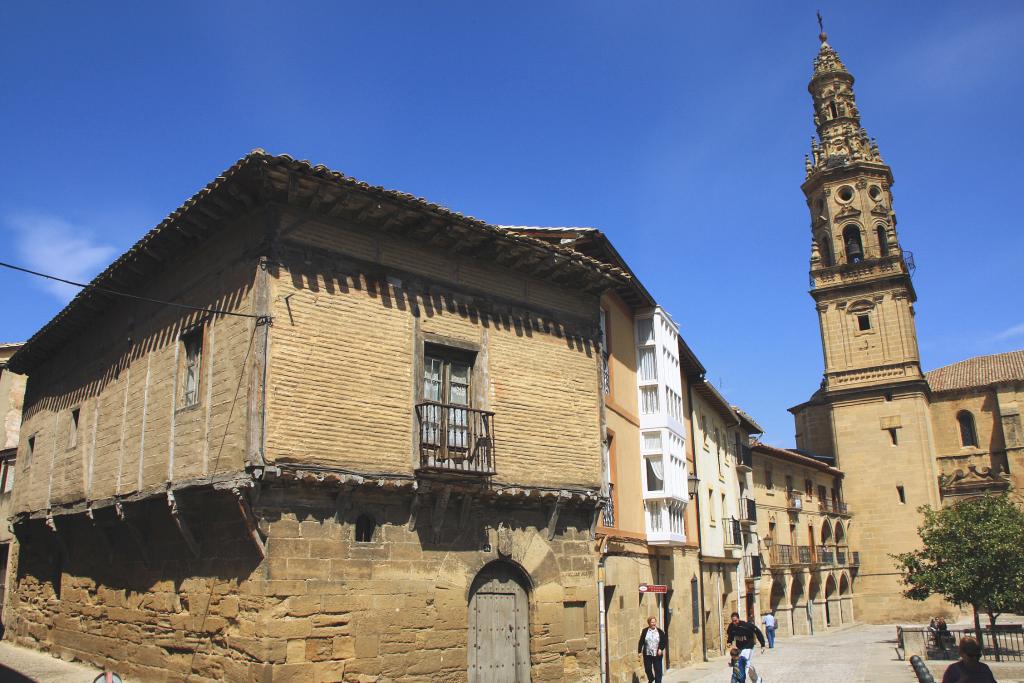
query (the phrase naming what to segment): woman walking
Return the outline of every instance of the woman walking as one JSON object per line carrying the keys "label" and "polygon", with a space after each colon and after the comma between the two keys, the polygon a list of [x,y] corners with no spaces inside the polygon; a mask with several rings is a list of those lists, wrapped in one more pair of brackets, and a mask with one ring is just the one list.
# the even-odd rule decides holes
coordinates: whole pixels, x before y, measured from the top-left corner
{"label": "woman walking", "polygon": [[645,673],[649,683],[662,683],[663,669],[663,659],[664,653],[667,648],[667,634],[657,626],[657,621],[656,617],[650,617],[647,622],[647,626],[641,632],[638,644],[638,659],[642,654]]}

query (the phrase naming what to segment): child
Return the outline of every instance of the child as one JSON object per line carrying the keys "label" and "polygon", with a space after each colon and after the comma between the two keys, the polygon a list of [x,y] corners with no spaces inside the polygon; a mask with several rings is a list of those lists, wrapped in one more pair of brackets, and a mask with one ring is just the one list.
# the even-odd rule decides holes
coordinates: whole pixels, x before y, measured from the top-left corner
{"label": "child", "polygon": [[[739,660],[739,656],[740,650],[736,647],[730,648],[730,660],[729,665],[732,672],[731,683],[744,683],[742,677],[742,672]],[[760,678],[753,666],[749,664],[746,666],[749,679],[752,683],[763,683],[764,679]]]}

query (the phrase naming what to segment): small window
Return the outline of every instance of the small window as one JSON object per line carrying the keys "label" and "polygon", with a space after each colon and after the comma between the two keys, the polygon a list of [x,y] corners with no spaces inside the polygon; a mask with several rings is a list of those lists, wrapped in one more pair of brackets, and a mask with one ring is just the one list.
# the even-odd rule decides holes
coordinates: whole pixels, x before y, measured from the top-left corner
{"label": "small window", "polygon": [[12,491],[14,482],[16,458],[7,458],[0,463],[0,492],[4,493],[8,493]]}
{"label": "small window", "polygon": [[35,447],[35,436],[32,436],[27,439],[26,458],[26,467],[31,466]]}
{"label": "small window", "polygon": [[828,106],[832,119],[838,118],[838,114],[836,105],[834,102],[830,102]]}
{"label": "small window", "polygon": [[837,194],[839,200],[843,202],[849,202],[853,199],[854,195],[854,189],[848,185],[844,185],[838,189]]}
{"label": "small window", "polygon": [[904,486],[898,484],[897,490],[899,502],[902,504],[906,504],[906,499]]}
{"label": "small window", "polygon": [[866,313],[862,313],[857,315],[857,319],[858,329],[861,331],[866,331],[871,329],[870,315]]}
{"label": "small window", "polygon": [[785,479],[786,487],[787,492],[793,492],[794,488],[793,477],[790,475],[786,475]]}
{"label": "small window", "polygon": [[889,434],[891,442],[891,445],[896,446],[898,445],[898,432],[897,428],[888,428],[887,431]]}
{"label": "small window", "polygon": [[201,379],[202,353],[203,343],[203,328],[196,328],[182,335],[181,340],[183,355],[181,407],[188,407],[198,404]]}
{"label": "small window", "polygon": [[978,447],[978,440],[973,415],[970,411],[964,410],[957,413],[957,420],[959,425],[962,447]]}
{"label": "small window", "polygon": [[765,484],[766,488],[770,490],[774,488],[772,474],[772,470],[766,467],[765,472]]}
{"label": "small window", "polygon": [[659,492],[664,490],[664,466],[661,457],[645,457],[646,467],[647,490],[651,492]]}
{"label": "small window", "polygon": [[805,479],[805,492],[806,496],[810,498],[813,494],[813,483],[811,479]]}
{"label": "small window", "polygon": [[876,228],[876,232],[879,245],[879,252],[882,257],[889,255],[889,245],[885,227],[879,224]]}
{"label": "small window", "polygon": [[824,502],[827,498],[826,491],[826,487],[822,485],[818,485],[817,489],[818,493],[818,497],[820,501]]}
{"label": "small window", "polygon": [[68,448],[76,448],[77,444],[78,431],[80,415],[80,408],[76,408],[71,410],[70,416],[69,435]]}
{"label": "small window", "polygon": [[356,519],[355,534],[356,542],[363,543],[373,542],[375,530],[377,525],[373,517],[367,514],[362,514]]}

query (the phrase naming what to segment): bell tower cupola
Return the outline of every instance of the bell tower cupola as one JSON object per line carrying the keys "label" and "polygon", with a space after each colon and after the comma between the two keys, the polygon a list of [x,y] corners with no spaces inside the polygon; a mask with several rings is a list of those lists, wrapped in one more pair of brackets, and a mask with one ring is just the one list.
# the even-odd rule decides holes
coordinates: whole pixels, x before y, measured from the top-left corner
{"label": "bell tower cupola", "polygon": [[922,380],[912,308],[916,297],[911,279],[914,267],[912,255],[902,249],[896,228],[896,218],[892,208],[892,171],[882,159],[878,146],[862,126],[853,88],[854,78],[822,32],[808,89],[813,103],[813,118],[817,136],[811,139],[811,154],[805,159],[806,177],[802,186],[811,218],[810,280],[820,319],[825,365],[824,389],[832,391],[909,380]]}

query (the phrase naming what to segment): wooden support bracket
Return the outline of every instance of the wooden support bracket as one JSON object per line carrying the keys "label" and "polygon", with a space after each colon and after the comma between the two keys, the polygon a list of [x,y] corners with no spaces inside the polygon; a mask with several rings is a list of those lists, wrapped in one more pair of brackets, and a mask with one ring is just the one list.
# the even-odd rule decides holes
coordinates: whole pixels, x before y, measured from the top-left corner
{"label": "wooden support bracket", "polygon": [[250,504],[250,502],[240,487],[232,488],[232,492],[235,496],[241,516],[249,534],[261,558],[265,560],[266,554],[266,542],[262,534],[259,529],[259,524]]}
{"label": "wooden support bracket", "polygon": [[606,502],[602,500],[598,502],[593,511],[592,516],[589,533],[590,533],[590,540],[595,540],[596,536],[596,529],[603,512]]}
{"label": "wooden support bracket", "polygon": [[431,518],[432,538],[434,543],[439,543],[446,513],[451,494],[451,486],[445,486],[436,494],[434,507]]}
{"label": "wooden support bracket", "polygon": [[423,502],[429,491],[429,484],[426,482],[422,482],[419,488],[411,501],[409,517],[407,528],[410,531],[415,531],[417,523],[418,513]]}
{"label": "wooden support bracket", "polygon": [[138,549],[144,565],[147,567],[151,566],[150,554],[140,531],[133,521],[129,519],[121,501],[115,501],[115,511],[119,520],[124,526]]}
{"label": "wooden support bracket", "polygon": [[179,509],[173,491],[167,490],[167,499],[171,516],[183,539],[194,557],[198,559],[201,554],[200,545],[192,533],[187,523]]}
{"label": "wooden support bracket", "polygon": [[549,541],[554,538],[560,513],[565,503],[569,499],[569,495],[564,491],[559,493],[552,506],[547,527],[547,537]]}

